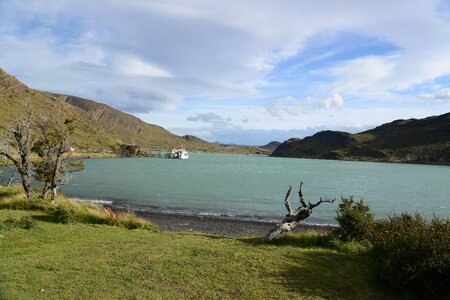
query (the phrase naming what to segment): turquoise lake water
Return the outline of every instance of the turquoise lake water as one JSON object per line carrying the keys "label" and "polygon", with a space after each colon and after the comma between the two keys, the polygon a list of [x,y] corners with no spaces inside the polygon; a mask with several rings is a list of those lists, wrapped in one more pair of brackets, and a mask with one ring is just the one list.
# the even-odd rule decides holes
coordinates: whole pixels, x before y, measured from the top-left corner
{"label": "turquoise lake water", "polygon": [[[206,214],[265,220],[279,220],[286,214],[283,199],[290,181],[295,185],[290,202],[297,207],[298,201],[297,192],[300,179],[304,181],[304,192],[306,201],[317,202],[321,196],[339,199],[341,195],[354,195],[357,199],[363,198],[377,217],[385,217],[392,213],[413,212],[419,211],[430,219],[434,215],[445,217],[450,217],[450,167],[442,166],[302,159],[278,158],[251,155],[200,154],[192,153],[188,160],[176,160],[152,158],[92,159],[85,160],[85,171],[74,173],[71,182],[62,188],[63,192],[72,197],[108,203],[118,206],[139,209],[195,214]],[[308,219],[309,223],[333,224],[338,201],[332,204],[325,203],[314,209],[313,215]]]}

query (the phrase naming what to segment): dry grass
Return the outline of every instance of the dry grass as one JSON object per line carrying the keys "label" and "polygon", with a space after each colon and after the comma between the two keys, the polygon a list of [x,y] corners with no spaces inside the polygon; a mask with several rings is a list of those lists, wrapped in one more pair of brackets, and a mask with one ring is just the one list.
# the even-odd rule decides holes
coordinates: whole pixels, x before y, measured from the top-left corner
{"label": "dry grass", "polygon": [[0,209],[24,210],[33,211],[42,211],[52,220],[59,223],[75,223],[98,224],[105,224],[131,229],[142,229],[152,231],[159,231],[158,227],[146,220],[137,216],[133,211],[121,212],[115,212],[111,209],[92,203],[72,200],[60,194],[54,203],[40,199],[27,200],[19,187],[13,187],[9,188],[0,186]]}

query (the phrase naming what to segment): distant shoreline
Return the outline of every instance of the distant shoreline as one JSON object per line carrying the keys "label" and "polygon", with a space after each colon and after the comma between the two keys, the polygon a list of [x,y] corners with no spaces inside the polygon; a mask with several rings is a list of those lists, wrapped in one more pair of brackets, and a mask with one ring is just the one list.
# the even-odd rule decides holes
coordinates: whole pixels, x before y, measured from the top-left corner
{"label": "distant shoreline", "polygon": [[[400,164],[420,165],[439,166],[443,166],[450,167],[450,162],[442,162],[438,161],[430,162],[429,161],[425,162],[402,160],[377,159],[365,158],[352,158],[348,157],[340,158],[327,158],[305,157],[283,156],[273,156],[270,154],[248,153],[230,152],[219,152],[197,151],[190,151],[190,153],[202,153],[219,154],[246,155],[256,155],[261,156],[278,158],[301,159],[322,160],[339,161],[362,162],[377,163]],[[89,159],[112,158],[159,158],[156,156],[139,156],[125,157],[121,156],[111,153],[106,152],[98,153],[93,153],[87,152],[85,153],[77,153],[70,157],[73,159]],[[0,167],[2,164],[0,161]]]}

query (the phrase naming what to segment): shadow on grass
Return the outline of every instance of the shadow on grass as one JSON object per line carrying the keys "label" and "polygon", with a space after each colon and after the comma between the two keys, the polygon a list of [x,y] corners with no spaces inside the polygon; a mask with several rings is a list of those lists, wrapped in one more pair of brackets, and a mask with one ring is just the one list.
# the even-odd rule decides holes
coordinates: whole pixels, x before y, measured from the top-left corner
{"label": "shadow on grass", "polygon": [[238,240],[244,243],[257,246],[263,245],[284,246],[294,246],[304,248],[322,248],[335,249],[334,245],[331,243],[330,239],[326,234],[316,233],[301,233],[299,234],[286,234],[279,237],[273,241],[269,242],[264,241],[263,237],[259,237],[239,238]]}
{"label": "shadow on grass", "polygon": [[279,280],[281,284],[285,285],[287,289],[294,293],[304,296],[311,297],[319,297],[329,299],[415,299],[412,293],[405,291],[391,291],[376,283],[375,277],[367,257],[327,251],[303,251],[288,257],[291,263],[286,265],[286,268],[280,272],[268,275]]}
{"label": "shadow on grass", "polygon": [[2,287],[0,287],[0,300],[4,300],[8,299],[5,294],[5,292],[4,292]]}
{"label": "shadow on grass", "polygon": [[49,215],[45,214],[46,215],[42,214],[43,215],[33,215],[32,218],[37,221],[39,221],[51,223],[57,223],[54,217],[54,216]]}

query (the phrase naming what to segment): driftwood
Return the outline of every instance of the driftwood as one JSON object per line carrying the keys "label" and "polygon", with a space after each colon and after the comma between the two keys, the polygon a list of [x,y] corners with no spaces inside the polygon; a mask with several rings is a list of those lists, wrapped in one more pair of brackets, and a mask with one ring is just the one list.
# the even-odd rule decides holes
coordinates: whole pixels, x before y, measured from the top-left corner
{"label": "driftwood", "polygon": [[307,218],[311,215],[314,208],[325,202],[329,203],[333,203],[336,199],[321,198],[317,203],[313,204],[309,202],[306,204],[303,193],[303,183],[301,180],[298,195],[299,193],[299,201],[301,206],[295,209],[293,209],[289,201],[290,196],[292,191],[292,185],[290,184],[284,200],[285,206],[288,212],[288,213],[284,219],[270,231],[267,234],[264,238],[265,241],[271,241],[281,234],[281,233],[290,231],[294,229],[301,221]]}

